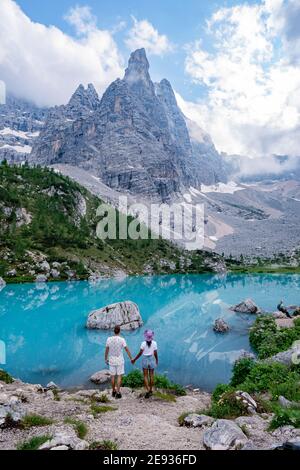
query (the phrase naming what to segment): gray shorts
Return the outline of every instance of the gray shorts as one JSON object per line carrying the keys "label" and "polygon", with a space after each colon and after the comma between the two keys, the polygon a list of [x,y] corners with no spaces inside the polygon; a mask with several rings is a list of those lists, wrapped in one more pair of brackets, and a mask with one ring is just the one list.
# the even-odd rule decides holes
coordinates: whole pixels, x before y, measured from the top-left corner
{"label": "gray shorts", "polygon": [[153,355],[149,356],[142,355],[142,367],[143,369],[154,370],[156,367],[156,363],[155,359]]}

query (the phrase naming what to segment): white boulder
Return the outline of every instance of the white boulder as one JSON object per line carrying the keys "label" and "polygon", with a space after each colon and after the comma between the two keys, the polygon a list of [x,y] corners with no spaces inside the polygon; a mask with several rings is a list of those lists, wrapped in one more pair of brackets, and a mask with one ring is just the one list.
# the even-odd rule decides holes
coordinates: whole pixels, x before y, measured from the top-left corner
{"label": "white boulder", "polygon": [[92,329],[97,329],[110,330],[118,325],[124,330],[134,330],[142,326],[143,322],[140,314],[138,306],[134,303],[130,301],[124,301],[126,302],[115,303],[94,311],[89,314],[87,322],[87,328]]}
{"label": "white boulder", "polygon": [[15,277],[17,273],[16,269],[13,269],[7,272],[7,276],[11,277]]}
{"label": "white boulder", "polygon": [[247,443],[247,438],[240,428],[237,424],[229,420],[222,419],[218,419],[209,429],[205,431],[203,437],[203,442],[206,449],[213,450],[237,450],[243,447]]}
{"label": "white boulder", "polygon": [[39,447],[39,450],[49,450],[54,449],[58,447],[64,446],[71,450],[85,450],[90,446],[87,442],[78,438],[74,430],[69,429],[65,430],[63,429],[58,431],[54,434],[53,438],[47,441]]}
{"label": "white boulder", "polygon": [[1,276],[0,279],[0,291],[6,286],[6,282]]}
{"label": "white boulder", "polygon": [[49,272],[50,270],[50,264],[45,260],[39,265],[41,266],[39,266],[41,270],[45,272]]}
{"label": "white boulder", "polygon": [[48,279],[46,275],[40,274],[41,275],[37,275],[35,281],[37,283],[44,283],[48,281]]}
{"label": "white boulder", "polygon": [[210,425],[215,421],[212,417],[205,415],[201,415],[193,413],[187,416],[184,420],[184,422],[185,426],[196,427],[201,427],[199,428],[205,427]]}
{"label": "white boulder", "polygon": [[60,276],[60,272],[56,269],[52,268],[54,269],[51,269],[50,274],[51,277],[55,279],[58,279]]}

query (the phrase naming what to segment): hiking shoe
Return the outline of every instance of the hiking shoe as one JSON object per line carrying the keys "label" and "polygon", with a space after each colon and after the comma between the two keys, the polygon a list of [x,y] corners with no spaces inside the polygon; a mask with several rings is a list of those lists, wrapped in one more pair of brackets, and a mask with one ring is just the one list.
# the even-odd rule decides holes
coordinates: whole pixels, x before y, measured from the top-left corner
{"label": "hiking shoe", "polygon": [[149,399],[151,395],[150,391],[149,393],[148,391],[145,395],[145,399]]}
{"label": "hiking shoe", "polygon": [[112,397],[115,398],[116,398],[117,393],[114,389],[112,392]]}
{"label": "hiking shoe", "polygon": [[120,393],[116,393],[116,397],[117,399],[121,399],[122,398],[122,394],[119,392]]}

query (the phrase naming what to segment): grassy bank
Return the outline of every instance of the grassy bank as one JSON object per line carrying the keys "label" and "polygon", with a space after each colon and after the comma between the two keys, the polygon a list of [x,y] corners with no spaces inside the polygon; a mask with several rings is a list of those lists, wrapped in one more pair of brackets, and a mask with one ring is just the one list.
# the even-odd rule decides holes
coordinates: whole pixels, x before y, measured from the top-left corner
{"label": "grassy bank", "polygon": [[[278,329],[274,319],[270,316],[262,316],[257,318],[250,332],[250,343],[258,355],[258,360],[243,358],[237,361],[234,365],[230,384],[219,384],[215,389],[212,395],[212,406],[208,409],[200,412],[216,418],[233,419],[239,416],[250,414],[248,408],[244,406],[242,400],[237,399],[237,393],[246,392],[257,402],[257,413],[274,413],[270,426],[270,430],[285,425],[291,425],[295,427],[300,427],[300,365],[294,364],[288,366],[272,360],[272,356],[280,352],[286,351],[295,341],[300,340],[300,318],[295,320],[295,327],[287,329]],[[278,400],[281,395],[291,403],[287,409],[281,406]]]}
{"label": "grassy bank", "polygon": [[[121,239],[119,221],[116,228],[116,239],[101,240],[96,235],[96,229],[100,219],[97,215],[97,209],[102,201],[90,193],[84,188],[70,179],[46,168],[23,166],[9,166],[5,162],[0,165],[0,275],[7,283],[32,282],[38,274],[45,274],[44,261],[48,262],[50,269],[59,264],[59,274],[50,275],[49,280],[66,280],[70,278],[83,279],[87,279],[92,271],[106,275],[121,271],[130,274],[205,273],[213,271],[211,264],[219,260],[219,256],[203,251],[186,252],[167,240],[153,239],[148,231],[149,239]],[[130,224],[135,223],[138,230],[142,228],[133,218],[120,215],[117,211],[117,222],[121,218],[129,231]]]}

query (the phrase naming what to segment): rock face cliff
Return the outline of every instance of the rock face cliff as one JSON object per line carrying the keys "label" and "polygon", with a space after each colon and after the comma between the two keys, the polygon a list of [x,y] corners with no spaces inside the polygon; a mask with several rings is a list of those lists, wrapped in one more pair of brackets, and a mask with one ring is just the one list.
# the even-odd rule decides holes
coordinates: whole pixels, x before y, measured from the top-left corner
{"label": "rock face cliff", "polygon": [[205,146],[196,146],[190,138],[185,118],[178,107],[172,87],[168,81],[164,80],[155,85],[151,80],[149,72],[149,64],[144,48],[132,53],[123,80],[118,79],[109,86],[100,101],[92,84],[86,90],[81,84],[67,105],[54,108],[50,112],[45,126],[33,148],[31,159],[34,163],[48,164],[66,163],[84,168],[100,178],[107,185],[118,190],[127,191],[150,199],[168,201],[173,194],[182,192],[186,187],[193,186],[198,187],[202,183],[210,184],[226,180],[226,174],[221,170],[221,158],[209,140],[209,153],[205,155]]}
{"label": "rock face cliff", "polygon": [[43,126],[47,110],[39,108],[32,104],[20,99],[8,95],[6,105],[0,105],[0,161],[5,159],[11,163],[18,163],[26,160],[31,152],[34,140],[39,136],[40,131]]}

